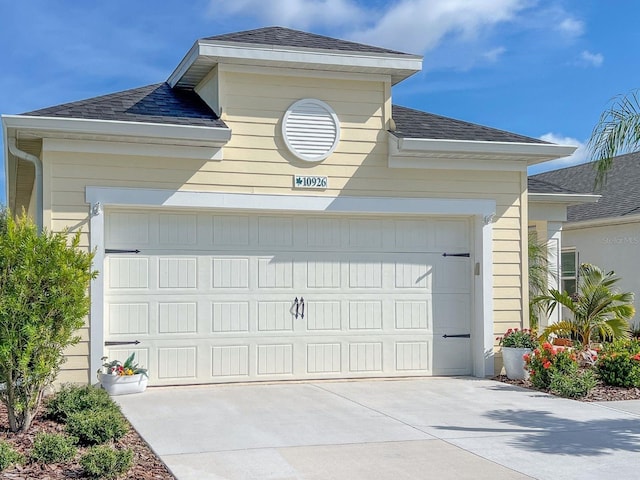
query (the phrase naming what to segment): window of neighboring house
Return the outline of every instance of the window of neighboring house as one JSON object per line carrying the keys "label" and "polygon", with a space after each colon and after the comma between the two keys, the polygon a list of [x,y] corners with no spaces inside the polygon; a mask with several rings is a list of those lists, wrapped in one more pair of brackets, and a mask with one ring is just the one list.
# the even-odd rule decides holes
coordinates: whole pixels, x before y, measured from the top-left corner
{"label": "window of neighboring house", "polygon": [[571,295],[576,292],[578,264],[578,254],[576,250],[572,249],[570,250],[563,250],[561,253],[561,290]]}

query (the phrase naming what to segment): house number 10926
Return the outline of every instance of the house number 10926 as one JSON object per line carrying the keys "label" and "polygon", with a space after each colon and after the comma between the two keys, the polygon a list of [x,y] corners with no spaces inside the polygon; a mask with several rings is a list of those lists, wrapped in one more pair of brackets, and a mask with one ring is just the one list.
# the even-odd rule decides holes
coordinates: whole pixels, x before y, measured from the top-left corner
{"label": "house number 10926", "polygon": [[308,176],[294,175],[293,182],[293,188],[310,189],[324,189],[328,188],[328,177],[324,176]]}

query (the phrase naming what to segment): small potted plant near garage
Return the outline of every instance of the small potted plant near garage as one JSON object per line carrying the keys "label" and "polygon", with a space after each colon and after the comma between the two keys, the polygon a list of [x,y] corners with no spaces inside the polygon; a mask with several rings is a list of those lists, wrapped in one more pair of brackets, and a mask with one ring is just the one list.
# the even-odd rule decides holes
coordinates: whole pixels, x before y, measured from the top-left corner
{"label": "small potted plant near garage", "polygon": [[102,357],[103,364],[102,369],[98,371],[98,379],[102,388],[110,395],[122,395],[142,392],[146,389],[148,380],[147,370],[139,366],[134,361],[135,353],[132,353],[123,363],[118,360],[113,360],[107,363],[107,357]]}
{"label": "small potted plant near garage", "polygon": [[529,354],[538,346],[538,340],[534,330],[514,328],[516,329],[508,329],[503,336],[497,338],[502,348],[502,356],[507,378],[514,380],[526,380],[530,376],[525,366],[524,355]]}

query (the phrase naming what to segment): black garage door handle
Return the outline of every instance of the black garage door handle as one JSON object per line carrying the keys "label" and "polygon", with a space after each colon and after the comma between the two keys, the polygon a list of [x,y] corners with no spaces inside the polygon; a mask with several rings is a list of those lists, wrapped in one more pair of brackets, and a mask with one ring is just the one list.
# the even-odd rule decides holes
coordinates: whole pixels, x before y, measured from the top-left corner
{"label": "black garage door handle", "polygon": [[445,334],[444,333],[443,338],[470,338],[470,334],[459,334],[449,335]]}

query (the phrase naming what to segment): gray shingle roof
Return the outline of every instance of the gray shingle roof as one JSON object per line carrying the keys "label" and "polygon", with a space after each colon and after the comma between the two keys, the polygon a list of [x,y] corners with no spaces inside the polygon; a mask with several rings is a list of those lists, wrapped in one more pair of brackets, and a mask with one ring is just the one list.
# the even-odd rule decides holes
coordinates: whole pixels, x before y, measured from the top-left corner
{"label": "gray shingle roof", "polygon": [[608,174],[606,185],[601,189],[594,189],[596,173],[593,163],[588,163],[535,175],[530,177],[531,179],[551,182],[562,187],[570,188],[580,193],[594,193],[602,195],[598,203],[579,205],[569,207],[567,212],[569,221],[580,221],[640,214],[640,189],[638,185],[640,178],[640,152],[613,157],[612,167]]}
{"label": "gray shingle roof", "polygon": [[366,53],[376,53],[402,55],[409,55],[409,54],[379,47],[352,42],[316,34],[291,29],[277,26],[272,26],[251,30],[225,34],[205,38],[202,40],[257,44],[273,46],[278,46],[346,51]]}
{"label": "gray shingle roof", "polygon": [[395,105],[392,105],[392,116],[396,125],[396,130],[391,133],[397,137],[406,138],[456,140],[483,141],[525,143],[548,144],[549,143],[541,140],[484,126]]}
{"label": "gray shingle roof", "polygon": [[193,90],[181,89],[173,89],[166,83],[160,83],[106,95],[23,113],[22,115],[123,121],[227,128],[225,124]]}
{"label": "gray shingle roof", "polygon": [[577,194],[578,192],[560,186],[550,182],[531,177],[528,177],[528,189],[529,193],[556,194]]}

